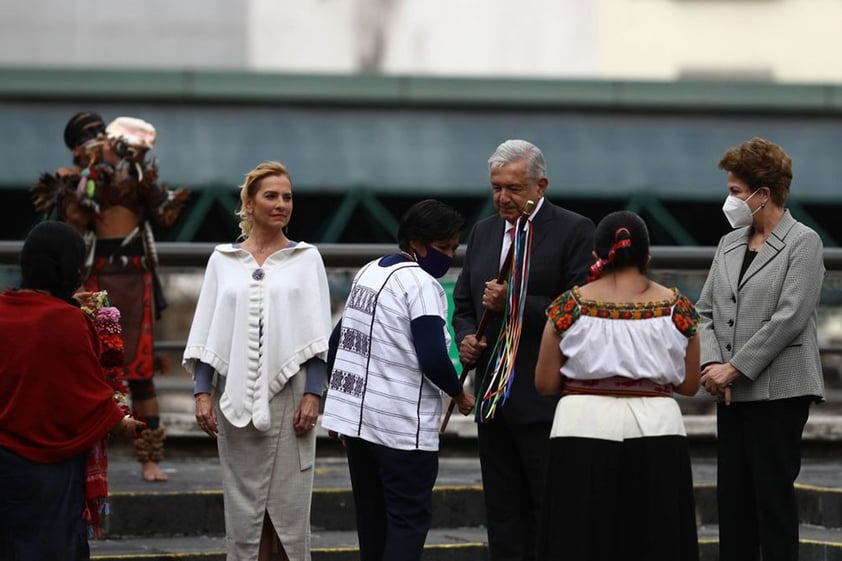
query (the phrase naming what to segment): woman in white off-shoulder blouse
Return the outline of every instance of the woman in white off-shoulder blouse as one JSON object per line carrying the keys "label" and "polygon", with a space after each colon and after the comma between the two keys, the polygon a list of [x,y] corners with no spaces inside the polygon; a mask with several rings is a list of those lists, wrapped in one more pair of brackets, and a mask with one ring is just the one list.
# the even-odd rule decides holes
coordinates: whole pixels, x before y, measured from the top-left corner
{"label": "woman in white off-shoulder blouse", "polygon": [[681,412],[672,394],[694,395],[699,387],[699,343],[696,333],[697,315],[692,302],[676,290],[665,287],[648,279],[649,241],[646,225],[638,215],[625,210],[607,215],[597,226],[590,283],[563,293],[550,305],[536,370],[536,387],[542,395],[561,394],[551,432],[545,501],[539,533],[538,560],[596,561],[628,558],[661,561],[699,560],[689,449]]}

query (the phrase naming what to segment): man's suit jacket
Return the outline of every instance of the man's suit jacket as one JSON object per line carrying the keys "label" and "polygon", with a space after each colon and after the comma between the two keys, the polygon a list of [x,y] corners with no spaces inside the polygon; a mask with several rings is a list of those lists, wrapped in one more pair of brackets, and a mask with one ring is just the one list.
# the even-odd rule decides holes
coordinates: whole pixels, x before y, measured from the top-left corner
{"label": "man's suit jacket", "polygon": [[[592,264],[594,225],[590,219],[552,204],[546,198],[532,220],[533,236],[531,263],[527,288],[527,299],[512,388],[506,404],[495,414],[508,422],[520,424],[552,421],[557,398],[540,396],[534,388],[534,372],[542,334],[546,319],[545,310],[554,298],[573,286],[586,282],[588,268]],[[480,221],[474,226],[468,239],[464,263],[453,293],[455,308],[452,322],[458,345],[466,335],[475,333],[484,309],[481,300],[486,281],[497,279],[506,221],[498,215]],[[503,313],[491,313],[485,333],[488,344],[476,367],[477,384],[482,379],[502,324]],[[476,399],[480,400],[486,388],[476,388]]]}
{"label": "man's suit jacket", "polygon": [[701,361],[703,365],[713,362],[729,362],[744,375],[732,384],[732,401],[749,401],[779,399],[800,396],[824,396],[823,380],[817,340],[816,312],[825,271],[822,242],[816,232],[797,221],[787,211],[771,233],[740,281],[739,275],[748,244],[750,228],[737,229],[721,239],[697,306],[700,315]]}

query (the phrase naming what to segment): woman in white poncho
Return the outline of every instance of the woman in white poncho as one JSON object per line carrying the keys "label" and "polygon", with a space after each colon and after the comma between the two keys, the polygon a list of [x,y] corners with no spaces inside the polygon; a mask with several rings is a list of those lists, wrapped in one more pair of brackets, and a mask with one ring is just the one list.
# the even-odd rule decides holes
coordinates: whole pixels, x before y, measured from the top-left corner
{"label": "woman in white poncho", "polygon": [[313,245],[289,240],[284,233],[292,212],[292,184],[286,168],[277,162],[264,162],[250,172],[241,188],[241,216],[242,243],[217,245],[209,260],[182,364],[195,378],[196,418],[202,430],[217,439],[222,471],[228,560],[269,560],[277,549],[281,559],[310,560],[310,510],[315,450],[314,428],[325,383],[325,362],[330,325],[328,284],[321,256]]}

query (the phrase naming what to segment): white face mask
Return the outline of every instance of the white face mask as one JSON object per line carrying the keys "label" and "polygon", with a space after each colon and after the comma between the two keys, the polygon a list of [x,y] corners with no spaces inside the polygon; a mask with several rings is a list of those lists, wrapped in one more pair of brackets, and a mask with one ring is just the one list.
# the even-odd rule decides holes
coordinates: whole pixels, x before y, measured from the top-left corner
{"label": "white face mask", "polygon": [[766,205],[762,203],[753,213],[746,202],[759,191],[754,191],[747,199],[743,200],[733,195],[729,195],[726,199],[722,209],[732,228],[738,228],[750,226],[753,221],[753,215]]}

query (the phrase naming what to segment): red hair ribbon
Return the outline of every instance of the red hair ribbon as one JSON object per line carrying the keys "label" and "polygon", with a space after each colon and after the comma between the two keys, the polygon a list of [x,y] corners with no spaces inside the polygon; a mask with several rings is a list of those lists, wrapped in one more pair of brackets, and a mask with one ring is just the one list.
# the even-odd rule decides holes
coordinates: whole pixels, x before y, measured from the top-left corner
{"label": "red hair ribbon", "polygon": [[[613,263],[617,249],[631,247],[631,242],[630,233],[627,228],[623,227],[616,230],[614,238],[615,242],[610,249],[606,259],[597,258],[596,262],[589,269],[590,273],[587,282],[592,282],[599,279],[605,267]],[[619,240],[621,233],[625,233],[628,237]]]}

